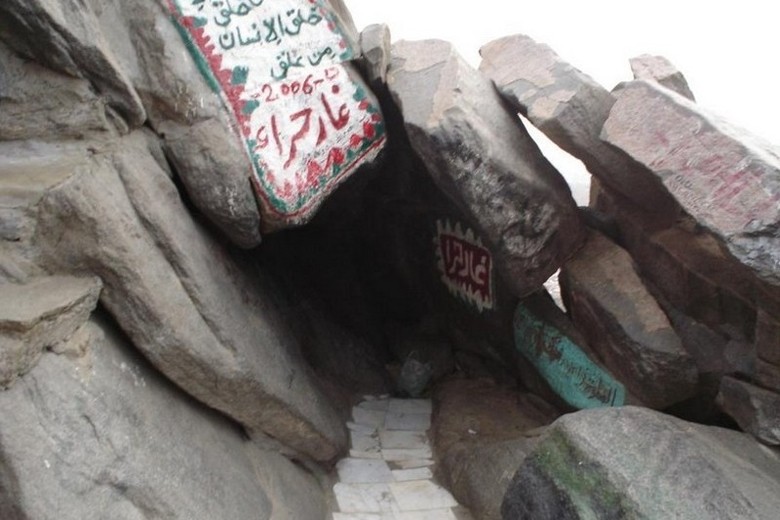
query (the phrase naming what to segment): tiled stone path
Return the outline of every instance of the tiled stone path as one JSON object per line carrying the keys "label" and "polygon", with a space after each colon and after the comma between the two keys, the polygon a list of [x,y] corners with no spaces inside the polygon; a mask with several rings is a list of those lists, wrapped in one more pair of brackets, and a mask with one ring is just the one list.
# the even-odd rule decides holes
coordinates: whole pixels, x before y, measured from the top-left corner
{"label": "tiled stone path", "polygon": [[458,505],[450,493],[432,480],[434,463],[426,432],[431,425],[431,401],[420,399],[396,399],[367,397],[364,401],[353,408],[353,421],[348,424],[351,437],[350,456],[337,463],[338,482],[333,489],[338,509],[333,514],[333,520],[472,520],[468,512]]}

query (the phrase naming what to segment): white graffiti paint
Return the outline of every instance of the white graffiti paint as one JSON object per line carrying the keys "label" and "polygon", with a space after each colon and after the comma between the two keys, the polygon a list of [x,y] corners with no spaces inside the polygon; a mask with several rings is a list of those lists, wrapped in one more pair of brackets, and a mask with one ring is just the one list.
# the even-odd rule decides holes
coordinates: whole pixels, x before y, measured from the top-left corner
{"label": "white graffiti paint", "polygon": [[494,309],[493,267],[490,251],[483,245],[480,238],[476,236],[472,230],[467,228],[464,233],[462,225],[456,222],[454,226],[447,220],[436,222],[437,232],[434,241],[437,258],[437,266],[441,276],[441,280],[452,294],[475,306],[479,312]]}

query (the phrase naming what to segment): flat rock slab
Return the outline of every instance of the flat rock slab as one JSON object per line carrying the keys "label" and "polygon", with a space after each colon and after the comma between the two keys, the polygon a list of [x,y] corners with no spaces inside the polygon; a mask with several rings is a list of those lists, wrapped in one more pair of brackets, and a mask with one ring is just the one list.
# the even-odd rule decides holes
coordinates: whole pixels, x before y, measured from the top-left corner
{"label": "flat rock slab", "polygon": [[[408,414],[430,418],[432,407],[431,401],[423,399],[391,399],[368,397],[353,408],[353,416],[356,422],[368,418],[368,424],[352,423],[352,456],[339,461],[336,467],[339,482],[333,488],[338,510],[332,514],[334,519],[423,520],[469,518],[455,515],[455,508],[459,505],[449,492],[433,482],[433,461],[426,458],[432,455],[425,430],[407,431],[388,430],[385,422],[375,420],[387,414]],[[374,452],[359,451],[368,437],[382,446],[378,458]]]}
{"label": "flat rock slab", "polygon": [[511,289],[517,295],[526,295],[540,288],[544,282],[581,245],[583,230],[571,194],[564,180],[542,155],[516,117],[507,110],[490,82],[465,62],[447,42],[431,40],[416,42],[397,42],[392,49],[392,60],[388,78],[388,86],[402,114],[411,145],[423,161],[438,187],[474,222]]}
{"label": "flat rock slab", "polygon": [[639,206],[660,214],[675,213],[673,203],[650,172],[645,171],[623,154],[611,148],[599,139],[600,132],[614,102],[613,95],[590,77],[562,59],[548,46],[538,42],[527,36],[518,34],[498,39],[487,44],[480,49],[482,60],[479,70],[493,81],[501,94],[513,107],[524,115],[549,138],[564,150],[581,160],[592,174]]}
{"label": "flat rock slab", "polygon": [[85,323],[96,306],[102,285],[98,278],[79,278],[67,276],[52,276],[32,279],[22,284],[0,283],[0,387],[9,387],[16,378],[25,374],[34,366],[45,348],[51,348],[68,339]]}
{"label": "flat rock slab", "polygon": [[774,520],[780,505],[780,460],[775,452],[761,446],[748,436],[734,431],[697,425],[642,408],[625,407],[587,410],[564,416],[553,424],[544,438],[518,469],[502,504],[502,518],[506,520],[551,520],[593,518],[639,519],[735,520],[739,519]]}
{"label": "flat rock slab", "polygon": [[601,234],[592,231],[586,244],[561,271],[561,284],[563,296],[575,324],[612,373],[643,403],[654,408],[663,408],[692,396],[697,382],[697,373],[694,360],[685,349],[667,317],[641,280],[628,253]]}
{"label": "flat rock slab", "polygon": [[721,381],[717,402],[721,409],[735,420],[743,430],[753,435],[762,443],[773,446],[780,445],[780,394],[750,384],[731,377],[724,377]]}
{"label": "flat rock slab", "polygon": [[780,156],[774,147],[743,131],[738,130],[679,95],[645,81],[633,81],[624,84],[613,93],[617,99],[603,128],[602,139],[620,149],[652,171],[668,191],[689,215],[723,242],[736,259],[751,268],[759,278],[773,285],[780,285],[780,236],[777,232],[780,221]]}

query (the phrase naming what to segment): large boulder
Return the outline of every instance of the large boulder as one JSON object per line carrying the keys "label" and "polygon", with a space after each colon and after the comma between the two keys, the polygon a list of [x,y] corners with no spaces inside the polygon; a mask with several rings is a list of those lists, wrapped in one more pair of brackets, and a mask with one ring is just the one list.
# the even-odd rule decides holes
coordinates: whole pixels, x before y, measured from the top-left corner
{"label": "large boulder", "polygon": [[663,408],[690,397],[696,388],[697,372],[693,358],[683,347],[682,343],[665,314],[640,278],[628,253],[601,234],[592,231],[585,245],[562,270],[560,276],[563,298],[575,324],[612,373],[643,403],[654,408]]}
{"label": "large boulder", "polygon": [[469,508],[476,517],[486,520],[499,519],[502,500],[516,470],[538,442],[541,429],[559,415],[541,399],[531,394],[498,385],[489,379],[453,379],[440,384],[435,391],[432,430],[438,476],[460,503]]}
{"label": "large boulder", "polygon": [[613,96],[593,79],[562,59],[548,46],[537,42],[525,35],[512,35],[492,41],[479,49],[482,59],[480,70],[493,81],[504,98],[561,148],[582,161],[590,172],[605,184],[627,197],[635,204],[654,213],[658,219],[673,220],[676,210],[675,204],[652,175],[625,155],[613,149],[599,139],[599,134],[614,102]]}
{"label": "large boulder", "polygon": [[588,410],[562,417],[551,426],[544,438],[518,469],[501,505],[504,520],[664,519],[679,518],[689,520],[774,520],[780,507],[780,459],[776,453],[761,446],[744,434],[718,428],[697,425],[642,408],[626,407]]}
{"label": "large boulder", "polygon": [[570,192],[562,177],[542,155],[517,118],[509,112],[489,81],[465,62],[448,42],[430,40],[417,42],[398,42],[393,47],[388,83],[392,95],[401,112],[411,145],[423,161],[440,189],[474,222],[510,288],[518,296],[524,296],[540,288],[544,282],[581,245],[583,230]]}
{"label": "large boulder", "polygon": [[99,275],[104,283],[101,301],[136,345],[164,374],[196,398],[236,419],[257,435],[267,434],[298,453],[320,460],[330,460],[346,447],[346,433],[338,414],[323,393],[304,360],[286,317],[280,314],[279,296],[261,274],[233,258],[227,249],[193,219],[176,190],[156,139],[146,132],[136,132],[117,142],[71,142],[28,149],[10,142],[3,145],[4,171],[27,170],[35,164],[38,176],[52,175],[63,179],[45,193],[37,204],[38,220],[35,238],[39,264],[53,272],[81,272]]}
{"label": "large boulder", "polygon": [[602,137],[606,142],[622,150],[654,173],[684,210],[698,223],[723,242],[734,257],[752,269],[759,278],[772,285],[780,285],[780,235],[776,232],[780,222],[780,156],[775,148],[740,130],[734,128],[676,93],[646,81],[633,81],[624,84],[614,92],[617,99],[603,128]]}
{"label": "large boulder", "polygon": [[0,392],[0,516],[4,519],[79,520],[90,518],[134,519],[161,518],[186,520],[223,518],[246,519],[324,519],[326,515],[324,496],[315,478],[276,453],[259,449],[230,420],[198,403],[160,376],[104,317],[95,317],[84,325],[83,334],[66,342],[61,354],[48,353],[12,389]]}
{"label": "large boulder", "polygon": [[80,278],[61,276],[35,278],[23,283],[0,283],[0,371],[0,388],[9,387],[17,377],[24,375],[34,366],[46,348],[53,349],[71,337],[87,319],[96,306],[101,286],[100,280],[95,278]]}

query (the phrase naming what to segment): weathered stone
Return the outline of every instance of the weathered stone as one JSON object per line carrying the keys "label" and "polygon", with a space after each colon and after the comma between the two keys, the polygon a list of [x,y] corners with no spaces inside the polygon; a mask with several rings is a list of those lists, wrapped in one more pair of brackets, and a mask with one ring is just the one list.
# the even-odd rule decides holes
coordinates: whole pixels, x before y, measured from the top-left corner
{"label": "weathered stone", "polygon": [[73,358],[49,353],[10,390],[0,391],[0,517],[5,519],[80,520],[87,518],[168,518],[172,519],[259,518],[325,518],[326,510],[323,494],[314,478],[279,455],[256,448],[228,419],[197,403],[159,375],[102,317],[85,324],[87,348],[82,356]]}
{"label": "weathered stone", "polygon": [[564,150],[581,160],[592,174],[639,206],[653,212],[660,219],[673,221],[676,210],[674,203],[651,173],[640,167],[619,151],[614,150],[600,140],[599,135],[614,102],[613,95],[591,78],[560,58],[550,47],[523,35],[512,35],[490,42],[480,49],[482,60],[480,70],[492,79],[503,96],[549,138]]}
{"label": "weathered stone", "polygon": [[738,423],[743,430],[753,435],[761,442],[773,446],[780,445],[780,395],[731,377],[724,377],[721,382],[720,391],[717,400],[719,406]]}
{"label": "weathered stone", "polygon": [[752,269],[759,278],[773,285],[780,285],[780,237],[777,232],[780,221],[780,157],[771,146],[744,132],[739,131],[680,96],[646,81],[632,81],[622,85],[615,93],[617,99],[603,128],[602,138],[651,170],[688,214],[722,241],[738,260]]}
{"label": "weathered stone", "polygon": [[683,346],[668,319],[639,277],[627,252],[600,234],[591,232],[585,246],[578,253],[562,270],[560,279],[564,300],[575,324],[607,366],[640,401],[654,408],[663,408],[688,397],[693,393],[697,382],[696,368],[693,359]]}
{"label": "weathered stone", "polygon": [[464,379],[453,379],[437,387],[434,397],[435,413],[432,427],[438,473],[447,487],[461,504],[465,505],[479,518],[490,520],[500,518],[501,501],[515,471],[537,443],[540,428],[554,420],[558,414],[537,397],[499,386],[487,379],[468,380]]}
{"label": "weathered stone", "polygon": [[50,348],[66,340],[85,322],[96,305],[101,287],[100,280],[95,278],[78,278],[61,276],[34,279],[22,284],[0,283],[0,388],[11,386],[16,378],[30,371],[46,348]]}
{"label": "weathered stone", "polygon": [[477,226],[510,288],[517,296],[525,296],[540,288],[544,282],[580,245],[583,231],[571,194],[563,179],[541,154],[516,117],[507,111],[489,81],[466,64],[449,43],[430,40],[418,42],[399,42],[392,47],[393,56],[388,79],[389,89],[402,113],[411,145],[422,159],[436,183]]}
{"label": "weathered stone", "polygon": [[280,315],[275,293],[257,272],[231,258],[226,248],[215,240],[191,218],[170,178],[148,150],[155,145],[137,131],[121,141],[96,148],[88,142],[70,145],[81,152],[81,162],[69,166],[70,177],[49,191],[39,205],[40,220],[36,241],[41,250],[41,263],[54,270],[85,271],[99,275],[105,283],[101,301],[136,345],[165,375],[198,399],[238,420],[252,431],[263,432],[295,450],[319,460],[330,460],[346,446],[346,435],[343,424],[313,378],[284,317]]}
{"label": "weathered stone", "polygon": [[728,430],[697,425],[642,408],[626,407],[588,410],[564,416],[553,424],[535,450],[525,460],[513,478],[502,505],[502,517],[506,520],[664,519],[678,518],[689,520],[734,520],[741,519],[770,520],[776,518],[780,500],[780,461],[776,453],[762,447],[746,435]]}
{"label": "weathered stone", "polygon": [[127,122],[132,127],[139,127],[146,119],[146,112],[135,89],[126,73],[120,65],[111,47],[111,38],[104,35],[94,10],[82,1],[70,0],[43,1],[10,0],[0,5],[0,37],[12,48],[22,55],[46,66],[75,78],[86,78],[108,102]]}
{"label": "weathered stone", "polygon": [[634,79],[652,81],[683,96],[692,101],[696,101],[683,74],[665,57],[656,55],[643,54],[629,60]]}
{"label": "weathered stone", "polygon": [[755,340],[757,349],[757,353],[759,357],[771,363],[780,365],[780,321],[764,310],[759,309],[756,325]]}
{"label": "weathered stone", "polygon": [[360,35],[360,44],[362,55],[362,66],[367,80],[372,84],[377,82],[382,84],[386,83],[387,75],[387,71],[390,65],[391,55],[391,36],[389,27],[384,24],[372,24],[363,29]]}
{"label": "weathered stone", "polygon": [[621,406],[626,404],[628,397],[624,385],[613,376],[602,364],[584,338],[574,326],[566,315],[547,294],[536,294],[521,301],[516,310],[514,320],[515,342],[518,349],[535,367],[554,391],[569,405],[577,409],[607,406]]}
{"label": "weathered stone", "polygon": [[106,131],[114,129],[112,122],[118,122],[118,118],[111,116],[111,109],[107,107],[105,101],[92,90],[89,81],[54,72],[30,61],[21,59],[4,44],[0,42],[0,140],[20,140],[32,138],[48,139],[78,138],[89,132]]}

